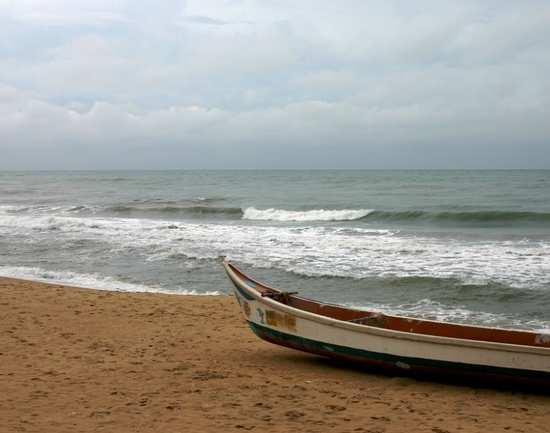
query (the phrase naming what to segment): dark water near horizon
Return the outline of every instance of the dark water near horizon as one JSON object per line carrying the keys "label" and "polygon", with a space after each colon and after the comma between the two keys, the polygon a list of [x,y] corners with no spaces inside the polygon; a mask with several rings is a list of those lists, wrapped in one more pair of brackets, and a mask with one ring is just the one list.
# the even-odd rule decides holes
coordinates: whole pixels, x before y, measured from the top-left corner
{"label": "dark water near horizon", "polygon": [[97,288],[206,294],[229,292],[230,286],[219,263],[222,255],[241,265],[244,270],[275,286],[296,290],[307,296],[338,303],[452,321],[550,330],[550,170],[449,171],[227,171],[0,172],[0,274]]}

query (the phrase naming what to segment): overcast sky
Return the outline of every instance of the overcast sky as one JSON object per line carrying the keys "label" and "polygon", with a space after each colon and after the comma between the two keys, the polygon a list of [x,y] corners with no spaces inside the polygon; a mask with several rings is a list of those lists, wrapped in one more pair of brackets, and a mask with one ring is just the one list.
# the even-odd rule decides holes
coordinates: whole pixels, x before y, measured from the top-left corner
{"label": "overcast sky", "polygon": [[0,169],[193,168],[550,168],[550,3],[546,1],[356,1],[190,0],[186,1],[38,0],[0,0]]}

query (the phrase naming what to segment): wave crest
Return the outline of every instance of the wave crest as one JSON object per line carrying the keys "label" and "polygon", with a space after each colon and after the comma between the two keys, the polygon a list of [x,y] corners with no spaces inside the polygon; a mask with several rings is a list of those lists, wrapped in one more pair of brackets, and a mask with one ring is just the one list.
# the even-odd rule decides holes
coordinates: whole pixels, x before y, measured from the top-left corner
{"label": "wave crest", "polygon": [[286,222],[291,221],[303,222],[308,221],[344,221],[357,220],[363,218],[373,211],[366,209],[353,209],[331,210],[319,209],[303,211],[293,211],[271,208],[262,210],[250,207],[243,211],[242,219],[249,220],[265,220]]}

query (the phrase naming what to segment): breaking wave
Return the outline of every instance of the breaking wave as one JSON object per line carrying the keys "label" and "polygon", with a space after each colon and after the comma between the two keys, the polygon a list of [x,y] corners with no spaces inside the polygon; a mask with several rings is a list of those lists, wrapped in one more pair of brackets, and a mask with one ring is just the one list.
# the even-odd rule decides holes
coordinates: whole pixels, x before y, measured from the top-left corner
{"label": "breaking wave", "polygon": [[244,210],[242,218],[246,220],[251,220],[288,221],[304,222],[307,221],[345,221],[358,220],[370,214],[373,210],[365,209],[361,209],[355,210],[351,209],[335,210],[326,210],[322,209],[303,211],[294,211],[270,208],[262,210],[250,207]]}
{"label": "breaking wave", "polygon": [[[317,209],[302,211],[288,210],[272,208],[266,209],[258,209],[254,207],[248,207],[242,213],[242,219],[249,220],[277,221],[281,222],[334,221],[347,221],[362,220],[368,222],[397,222],[401,223],[455,226],[507,226],[517,224],[525,224],[550,227],[550,213],[540,212],[518,211],[440,211],[442,212],[421,210],[390,211],[367,209],[349,209],[335,210]],[[231,209],[234,214],[238,213],[238,209]]]}
{"label": "breaking wave", "polygon": [[98,206],[82,204],[69,206],[53,206],[46,204],[39,204],[28,206],[12,206],[0,205],[0,214],[25,214],[42,215],[49,214],[114,216],[120,217],[164,219],[171,218],[191,219],[210,218],[238,220],[289,222],[308,222],[355,221],[453,227],[511,227],[516,225],[542,227],[550,227],[550,212],[487,210],[461,211],[393,210],[381,210],[361,208],[357,209],[328,209],[290,210],[273,208],[261,209],[254,207],[219,206],[215,203],[224,199],[196,197],[198,198],[171,201],[167,200],[138,200],[105,206]]}

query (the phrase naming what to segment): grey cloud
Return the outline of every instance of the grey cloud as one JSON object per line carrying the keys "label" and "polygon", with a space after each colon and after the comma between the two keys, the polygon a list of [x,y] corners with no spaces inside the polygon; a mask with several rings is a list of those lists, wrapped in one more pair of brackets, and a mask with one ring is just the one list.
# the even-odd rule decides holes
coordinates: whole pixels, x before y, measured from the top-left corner
{"label": "grey cloud", "polygon": [[[166,2],[160,10],[151,1],[139,5],[123,1],[112,7],[109,3],[81,2],[81,10],[69,1],[42,9],[39,2],[32,8],[34,15],[29,19],[29,9],[0,10],[0,86],[0,168],[128,167],[140,167],[147,162],[159,168],[177,165],[183,167],[245,166],[312,167],[318,166],[359,167],[446,167],[461,166],[510,167],[550,166],[550,56],[550,7],[542,2],[427,2],[421,7],[404,1],[323,3],[210,2],[204,1]],[[51,15],[65,17],[52,28]]]}

